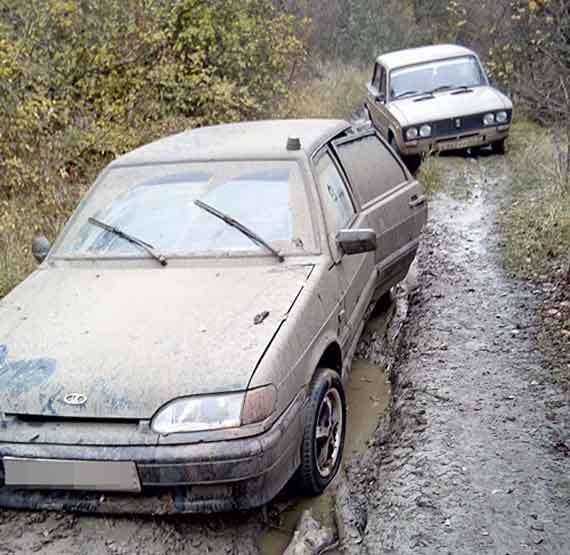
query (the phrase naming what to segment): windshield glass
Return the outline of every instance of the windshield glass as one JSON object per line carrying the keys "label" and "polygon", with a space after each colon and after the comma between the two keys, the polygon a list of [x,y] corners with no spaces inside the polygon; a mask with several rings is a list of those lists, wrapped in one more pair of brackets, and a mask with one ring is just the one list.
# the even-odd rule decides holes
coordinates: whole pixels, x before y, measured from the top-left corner
{"label": "windshield glass", "polygon": [[393,99],[408,92],[408,96],[432,91],[439,88],[471,87],[485,84],[483,73],[476,58],[472,56],[466,56],[457,58],[442,60],[415,65],[393,70],[390,75],[390,94]]}
{"label": "windshield glass", "polygon": [[301,253],[314,248],[304,189],[298,166],[295,162],[240,161],[147,166],[111,169],[94,189],[66,234],[56,255],[68,257],[139,257],[144,255],[138,247],[122,238],[88,222],[90,216],[147,242],[166,256],[183,256],[198,255],[210,252],[232,254],[247,252],[266,255],[267,251],[235,228],[195,205],[194,200],[201,200],[230,216],[249,228],[279,251]]}

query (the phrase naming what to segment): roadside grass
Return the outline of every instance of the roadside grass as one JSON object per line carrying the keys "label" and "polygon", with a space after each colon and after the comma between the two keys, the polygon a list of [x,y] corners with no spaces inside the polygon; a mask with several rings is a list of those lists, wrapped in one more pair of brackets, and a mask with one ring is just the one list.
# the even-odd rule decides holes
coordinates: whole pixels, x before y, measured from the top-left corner
{"label": "roadside grass", "polygon": [[501,237],[501,249],[506,267],[513,275],[531,281],[541,293],[543,301],[540,313],[545,327],[540,337],[543,348],[550,354],[555,378],[570,386],[570,185],[563,169],[563,156],[565,145],[562,140],[563,134],[554,129],[546,129],[526,122],[513,128],[512,147],[508,157],[511,174],[511,191],[497,218]]}
{"label": "roadside grass", "polygon": [[500,211],[499,222],[504,238],[504,249],[505,259],[508,269],[520,276],[530,278],[537,278],[546,273],[555,272],[565,279],[570,261],[570,183],[566,183],[566,177],[562,169],[560,153],[566,147],[560,143],[560,135],[556,131],[543,128],[526,123],[520,126],[514,126],[512,148],[508,155],[511,174],[511,188],[508,204]]}
{"label": "roadside grass", "polygon": [[303,81],[294,84],[289,97],[279,110],[280,117],[301,118],[331,118],[348,119],[363,107],[365,84],[370,76],[367,68],[339,63],[317,63],[312,67],[310,75],[306,75]]}
{"label": "roadside grass", "polygon": [[45,233],[52,241],[79,200],[84,189],[81,185],[74,187],[48,187],[36,192],[20,195],[7,199],[0,199],[0,298],[4,295],[33,270],[36,265],[31,253],[31,242],[36,233]]}

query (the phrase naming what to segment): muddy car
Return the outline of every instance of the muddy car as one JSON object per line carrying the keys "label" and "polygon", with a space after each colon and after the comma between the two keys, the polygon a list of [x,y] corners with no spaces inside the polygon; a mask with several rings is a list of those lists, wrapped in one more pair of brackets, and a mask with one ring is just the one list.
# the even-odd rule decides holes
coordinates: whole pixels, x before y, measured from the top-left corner
{"label": "muddy car", "polygon": [[505,95],[491,86],[476,54],[467,48],[454,45],[435,45],[426,47],[408,49],[385,54],[377,58],[371,81],[367,86],[365,109],[367,115],[382,135],[403,158],[412,171],[419,167],[422,153],[471,148],[490,145],[495,152],[503,154],[512,116],[512,103]]}
{"label": "muddy car", "polygon": [[274,497],[294,474],[305,494],[319,494],[335,476],[341,460],[347,415],[344,386],[349,377],[350,364],[364,321],[377,300],[404,278],[416,252],[427,209],[422,189],[375,130],[358,131],[344,120],[299,120],[235,124],[201,128],[159,140],[118,158],[103,171],[51,248],[40,241],[33,245],[41,266],[0,302],[0,506],[18,508],[46,508],[92,512],[134,512],[163,513],[223,511],[260,506]]}

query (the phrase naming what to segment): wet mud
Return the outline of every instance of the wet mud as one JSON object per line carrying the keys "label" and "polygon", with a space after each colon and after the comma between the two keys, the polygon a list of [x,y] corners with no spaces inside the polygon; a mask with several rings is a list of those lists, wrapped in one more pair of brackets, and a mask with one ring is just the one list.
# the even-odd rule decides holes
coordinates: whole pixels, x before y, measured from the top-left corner
{"label": "wet mud", "polygon": [[352,464],[348,471],[350,496],[360,500],[362,535],[344,546],[347,553],[419,555],[444,554],[570,554],[570,406],[568,393],[554,382],[551,369],[539,349],[537,339],[540,329],[537,308],[542,301],[530,287],[505,277],[498,254],[494,213],[508,187],[508,170],[502,156],[482,159],[445,158],[450,187],[432,198],[430,219],[418,258],[419,288],[412,300],[399,361],[391,373],[394,399],[388,416],[362,460]]}
{"label": "wet mud", "polygon": [[[367,443],[374,433],[379,422],[388,407],[390,398],[390,385],[384,368],[362,359],[357,359],[353,362],[351,378],[347,388],[348,419],[343,462],[348,464],[367,449]],[[322,527],[332,528],[338,534],[335,498],[338,485],[344,478],[340,472],[328,489],[320,496],[313,498],[299,498],[292,496],[281,502],[276,501],[271,519],[262,532],[258,541],[260,555],[282,554],[291,540],[303,511],[310,509],[313,515]],[[384,328],[386,323],[385,314],[368,322],[370,326]],[[330,550],[332,554],[341,552]]]}

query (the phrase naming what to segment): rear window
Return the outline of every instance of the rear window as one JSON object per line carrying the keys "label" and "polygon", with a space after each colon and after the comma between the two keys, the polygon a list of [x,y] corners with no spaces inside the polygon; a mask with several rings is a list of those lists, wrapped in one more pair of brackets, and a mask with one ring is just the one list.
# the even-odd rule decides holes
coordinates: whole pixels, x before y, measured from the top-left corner
{"label": "rear window", "polygon": [[336,149],[355,191],[361,205],[365,205],[372,201],[376,198],[385,194],[407,180],[404,170],[386,145],[373,133],[355,138],[349,141],[343,140],[336,143]]}

